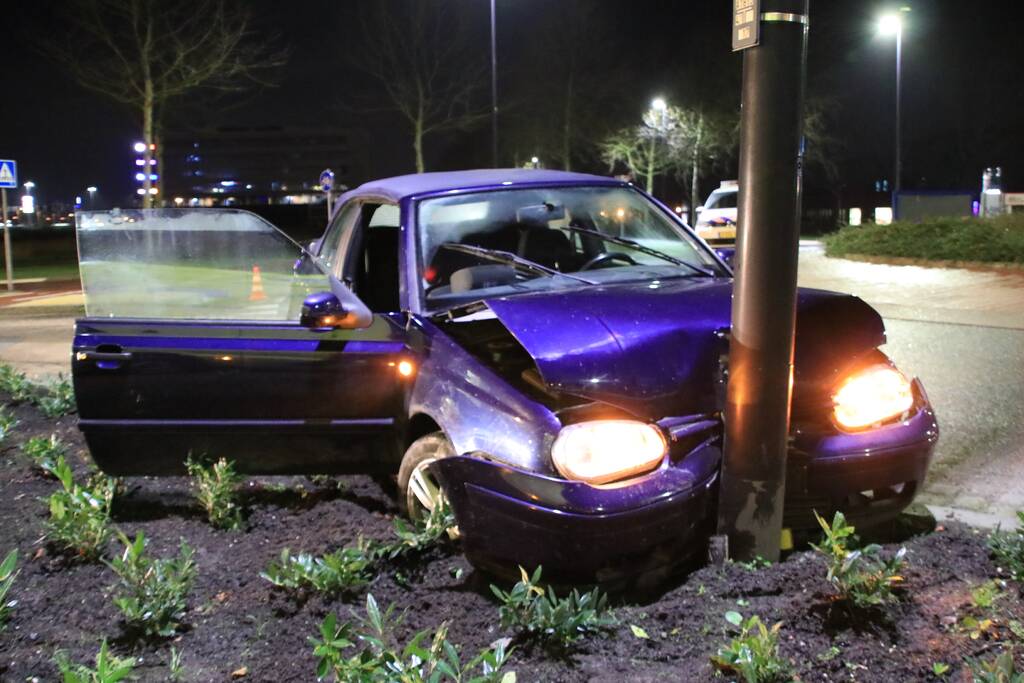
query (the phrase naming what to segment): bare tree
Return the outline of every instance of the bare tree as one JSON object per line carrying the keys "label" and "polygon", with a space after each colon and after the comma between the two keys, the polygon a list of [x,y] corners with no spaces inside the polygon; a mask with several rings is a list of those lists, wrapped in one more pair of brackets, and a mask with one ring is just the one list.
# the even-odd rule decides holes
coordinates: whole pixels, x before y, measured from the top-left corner
{"label": "bare tree", "polygon": [[285,54],[254,38],[247,12],[223,0],[206,0],[184,3],[155,0],[75,0],[62,13],[68,23],[67,33],[46,46],[46,51],[58,60],[80,84],[132,108],[141,119],[144,150],[143,207],[152,206],[151,160],[159,134],[157,123],[169,101],[197,89],[240,90],[254,83],[268,84],[263,77],[267,71],[284,63]]}
{"label": "bare tree", "polygon": [[613,171],[616,166],[624,165],[635,178],[643,178],[647,191],[652,192],[655,176],[665,173],[671,173],[691,183],[691,202],[698,201],[699,179],[710,161],[729,148],[728,125],[719,115],[706,113],[702,110],[671,106],[662,111],[649,110],[644,114],[642,124],[625,128],[609,136],[602,145],[603,157]]}
{"label": "bare tree", "polygon": [[460,14],[452,11],[449,2],[414,0],[377,0],[364,16],[362,30],[363,40],[349,52],[353,65],[379,81],[386,101],[385,109],[397,111],[411,127],[416,172],[425,172],[423,145],[426,135],[448,129],[466,129],[486,119],[489,109],[475,103],[474,98],[484,81],[487,61],[483,52],[475,53]]}

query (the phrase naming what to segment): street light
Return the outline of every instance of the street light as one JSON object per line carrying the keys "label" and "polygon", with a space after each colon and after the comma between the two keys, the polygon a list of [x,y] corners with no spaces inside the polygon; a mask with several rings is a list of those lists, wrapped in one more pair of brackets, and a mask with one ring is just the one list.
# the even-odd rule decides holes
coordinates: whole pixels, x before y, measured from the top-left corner
{"label": "street light", "polygon": [[95,186],[90,186],[86,188],[89,198],[89,207],[90,209],[94,208],[94,201],[95,195],[99,189]]}
{"label": "street light", "polygon": [[[662,136],[667,136],[667,112],[668,106],[666,100],[661,97],[657,97],[651,101],[651,110],[660,114],[660,124],[657,128],[657,132]],[[657,150],[657,142],[658,135],[653,135],[651,141],[650,157],[648,167],[648,172],[647,193],[653,193],[655,162],[655,158]]]}
{"label": "street light", "polygon": [[28,194],[31,194],[32,189],[35,188],[36,184],[32,181],[27,181],[27,182],[23,184],[23,186]]}
{"label": "street light", "polygon": [[910,11],[910,7],[902,7],[898,12],[888,13],[880,17],[878,23],[878,31],[881,36],[896,36],[896,88],[895,127],[894,143],[895,151],[895,163],[892,202],[894,219],[898,219],[898,204],[901,187],[902,168],[901,147],[901,119],[902,97],[901,93],[902,75],[902,54],[903,14]]}

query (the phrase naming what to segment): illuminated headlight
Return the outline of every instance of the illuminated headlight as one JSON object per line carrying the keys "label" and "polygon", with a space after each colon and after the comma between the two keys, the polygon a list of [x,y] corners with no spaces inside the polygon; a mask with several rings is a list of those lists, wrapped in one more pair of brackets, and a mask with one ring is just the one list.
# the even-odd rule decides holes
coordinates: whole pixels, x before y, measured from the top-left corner
{"label": "illuminated headlight", "polygon": [[909,411],[915,402],[910,381],[898,370],[887,365],[877,365],[866,368],[847,378],[833,396],[835,421],[842,427],[849,429],[862,429],[891,419]]}
{"label": "illuminated headlight", "polygon": [[552,447],[551,454],[554,465],[560,474],[568,479],[581,481],[591,484],[602,484],[622,479],[652,470],[662,461],[668,447],[660,431],[650,424],[628,420],[602,420],[568,425],[561,430]]}

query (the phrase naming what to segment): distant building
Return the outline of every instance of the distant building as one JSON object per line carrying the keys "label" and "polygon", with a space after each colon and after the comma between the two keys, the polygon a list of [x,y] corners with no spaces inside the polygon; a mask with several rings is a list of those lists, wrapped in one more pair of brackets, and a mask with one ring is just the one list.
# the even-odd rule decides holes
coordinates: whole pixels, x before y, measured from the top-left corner
{"label": "distant building", "polygon": [[163,140],[163,194],[167,205],[203,205],[304,204],[321,202],[325,199],[318,185],[319,174],[326,168],[334,170],[336,191],[355,184],[365,177],[365,164],[359,155],[366,147],[359,132],[337,128],[302,128],[279,126],[255,126],[245,127],[225,126],[216,128],[170,133]]}

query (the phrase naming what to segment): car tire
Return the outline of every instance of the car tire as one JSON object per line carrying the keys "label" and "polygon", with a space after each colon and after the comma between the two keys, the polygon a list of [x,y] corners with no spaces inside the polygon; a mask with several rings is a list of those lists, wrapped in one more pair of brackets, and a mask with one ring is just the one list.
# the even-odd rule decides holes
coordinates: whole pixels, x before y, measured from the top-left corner
{"label": "car tire", "polygon": [[438,501],[444,499],[444,493],[438,481],[425,470],[429,464],[439,459],[454,455],[454,449],[449,439],[441,432],[435,432],[416,439],[405,452],[399,470],[397,482],[398,486],[398,501],[401,509],[410,519],[417,520],[424,518]]}

